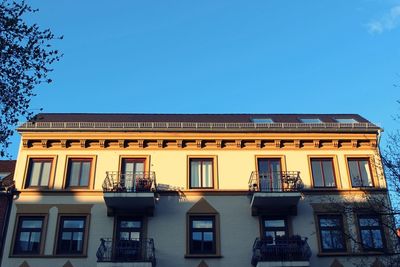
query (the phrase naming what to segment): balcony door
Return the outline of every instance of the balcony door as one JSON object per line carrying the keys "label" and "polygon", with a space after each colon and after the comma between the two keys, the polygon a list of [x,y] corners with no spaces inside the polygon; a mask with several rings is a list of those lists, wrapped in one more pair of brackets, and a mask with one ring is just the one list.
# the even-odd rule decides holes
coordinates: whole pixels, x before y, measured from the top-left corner
{"label": "balcony door", "polygon": [[258,158],[257,164],[258,166],[258,174],[260,191],[282,191],[282,186],[281,163],[281,158]]}
{"label": "balcony door", "polygon": [[263,238],[266,240],[267,244],[275,244],[281,240],[283,241],[287,239],[288,237],[288,231],[287,220],[284,218],[263,218],[262,221]]}
{"label": "balcony door", "polygon": [[116,260],[130,261],[139,259],[141,257],[142,239],[142,221],[141,219],[125,217],[120,217],[117,219],[116,232],[116,240],[114,249],[115,253]]}
{"label": "balcony door", "polygon": [[138,184],[138,180],[140,180],[144,178],[145,174],[145,159],[137,158],[124,158],[123,160],[122,158],[121,173],[121,182],[123,182],[125,187],[127,191],[136,191],[136,185]]}

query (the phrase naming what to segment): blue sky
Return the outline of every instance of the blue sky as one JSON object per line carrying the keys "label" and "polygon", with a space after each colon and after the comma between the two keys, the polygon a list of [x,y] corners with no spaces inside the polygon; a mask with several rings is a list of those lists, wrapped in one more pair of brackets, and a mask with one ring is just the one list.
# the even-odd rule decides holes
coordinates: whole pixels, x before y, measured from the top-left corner
{"label": "blue sky", "polygon": [[[27,0],[33,6],[41,10],[28,19],[51,29],[55,34],[64,35],[64,39],[53,44],[64,53],[63,59],[56,66],[52,76],[54,84],[38,86],[31,106],[33,110],[41,107],[47,112],[207,113],[358,113],[385,128],[385,134],[400,126],[392,120],[393,115],[400,112],[400,105],[396,103],[400,96],[400,87],[396,88],[394,84],[400,84],[400,1],[384,0],[316,0],[210,1],[206,0],[198,1],[117,1]],[[15,137],[10,153],[16,158],[19,138]]]}

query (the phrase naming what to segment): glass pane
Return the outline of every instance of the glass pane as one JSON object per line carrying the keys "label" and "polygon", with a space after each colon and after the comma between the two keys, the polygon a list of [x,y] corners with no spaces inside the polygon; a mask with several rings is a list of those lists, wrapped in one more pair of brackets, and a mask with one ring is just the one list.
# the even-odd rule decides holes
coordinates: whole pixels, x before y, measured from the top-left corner
{"label": "glass pane", "polygon": [[73,234],[72,245],[72,250],[77,252],[82,251],[83,245],[83,233],[81,232],[77,232]]}
{"label": "glass pane", "polygon": [[203,238],[203,240],[208,241],[213,241],[213,232],[204,232],[203,235],[204,240]]}
{"label": "glass pane", "polygon": [[140,240],[140,232],[131,232],[130,235],[130,239],[133,240]]}
{"label": "glass pane", "polygon": [[312,173],[314,181],[314,186],[319,187],[320,187],[324,186],[322,172],[320,161],[314,160],[312,162]]}
{"label": "glass pane", "polygon": [[203,187],[212,187],[212,162],[210,161],[203,161],[203,171],[202,169],[203,175]]}
{"label": "glass pane", "polygon": [[24,251],[28,251],[29,245],[29,241],[30,233],[28,232],[21,232],[20,235],[18,244],[19,250]]}
{"label": "glass pane", "polygon": [[125,228],[140,228],[141,226],[141,221],[122,220],[120,223],[120,227]]}
{"label": "glass pane", "polygon": [[32,234],[31,232],[31,237],[28,249],[30,251],[39,251],[40,235],[41,234],[37,232],[33,232]]}
{"label": "glass pane", "polygon": [[273,231],[265,231],[265,237],[268,238],[275,238],[275,232]]}
{"label": "glass pane", "polygon": [[213,228],[213,221],[211,220],[193,220],[192,223],[192,227],[195,228]]}
{"label": "glass pane", "polygon": [[265,220],[264,222],[264,226],[267,227],[285,227],[285,220],[279,219],[275,220]]}
{"label": "glass pane", "polygon": [[62,235],[61,239],[64,240],[71,240],[72,236],[72,233],[70,232],[63,232]]}
{"label": "glass pane", "polygon": [[369,168],[369,164],[367,160],[362,160],[358,162],[360,163],[359,164],[361,173],[362,181],[363,186],[373,186],[371,177]]}
{"label": "glass pane", "polygon": [[373,248],[373,242],[371,234],[369,230],[361,230],[361,236],[363,244],[364,247],[367,248]]}
{"label": "glass pane", "polygon": [[300,118],[301,122],[306,123],[322,123],[322,121],[318,118],[301,118],[301,120]]}
{"label": "glass pane", "polygon": [[320,227],[339,227],[340,225],[340,220],[337,218],[320,218]]}
{"label": "glass pane", "polygon": [[284,231],[276,231],[275,234],[275,236],[279,236],[282,237],[286,235],[286,232]]}
{"label": "glass pane", "polygon": [[89,181],[90,173],[91,162],[82,162],[81,173],[81,180],[79,185],[82,186],[87,186],[89,185]]}
{"label": "glass pane", "polygon": [[376,218],[361,218],[359,219],[360,225],[361,226],[379,226],[379,220]]}
{"label": "glass pane", "polygon": [[261,176],[268,173],[269,171],[269,164],[267,160],[265,159],[258,159],[258,171]]}
{"label": "glass pane", "polygon": [[143,173],[144,171],[144,163],[142,162],[135,162],[135,170],[134,170],[136,173],[139,172]]}
{"label": "glass pane", "polygon": [[190,179],[191,187],[200,187],[201,168],[201,162],[193,160],[190,162],[191,166],[190,170],[191,172]]}
{"label": "glass pane", "polygon": [[64,220],[63,227],[66,228],[83,228],[84,226],[84,220],[80,219],[81,220]]}
{"label": "glass pane", "polygon": [[204,241],[204,248],[203,252],[207,253],[208,252],[213,252],[213,241],[211,240],[209,241]]}
{"label": "glass pane", "polygon": [[59,251],[63,253],[66,253],[71,252],[71,247],[70,249],[71,241],[70,239],[63,239],[58,243],[60,243],[59,247]]}
{"label": "glass pane", "polygon": [[51,167],[51,162],[43,162],[42,167],[42,173],[40,181],[40,186],[48,186],[49,182]]}
{"label": "glass pane", "polygon": [[335,118],[335,120],[339,123],[358,123],[358,121],[352,118]]}
{"label": "glass pane", "polygon": [[325,249],[332,249],[333,247],[331,236],[331,235],[330,231],[323,230],[321,231],[322,247]]}
{"label": "glass pane", "polygon": [[129,240],[130,238],[130,233],[128,232],[121,232],[119,233],[120,239],[121,240]]}
{"label": "glass pane", "polygon": [[26,219],[22,221],[22,228],[36,228],[40,229],[42,226],[42,220],[26,220]]}
{"label": "glass pane", "polygon": [[134,162],[130,162],[124,161],[124,164],[123,169],[125,173],[133,173],[134,171]]}
{"label": "glass pane", "polygon": [[39,179],[42,162],[32,162],[32,166],[30,176],[29,185],[32,186],[38,186],[39,184]]}
{"label": "glass pane", "polygon": [[376,229],[371,231],[373,240],[374,242],[374,248],[379,248],[377,249],[383,248],[383,242],[381,232],[380,230]]}
{"label": "glass pane", "polygon": [[341,231],[337,230],[333,230],[335,231],[331,231],[332,240],[332,244],[333,248],[338,249],[343,249],[344,247],[344,242],[343,237]]}
{"label": "glass pane", "polygon": [[195,240],[202,240],[202,233],[200,232],[193,232],[192,235],[192,239]]}
{"label": "glass pane", "polygon": [[270,160],[270,168],[272,172],[279,172],[281,171],[280,164],[280,160]]}
{"label": "glass pane", "polygon": [[335,182],[333,168],[332,161],[330,160],[324,160],[322,162],[324,173],[325,182],[325,186],[329,187],[333,187],[335,186]]}
{"label": "glass pane", "polygon": [[78,181],[80,174],[80,172],[81,162],[76,161],[72,161],[70,167],[69,182],[69,186],[79,186]]}
{"label": "glass pane", "polygon": [[349,160],[348,162],[350,174],[351,179],[353,188],[354,187],[357,187],[362,186],[362,182],[358,167],[358,165],[357,161],[353,160]]}

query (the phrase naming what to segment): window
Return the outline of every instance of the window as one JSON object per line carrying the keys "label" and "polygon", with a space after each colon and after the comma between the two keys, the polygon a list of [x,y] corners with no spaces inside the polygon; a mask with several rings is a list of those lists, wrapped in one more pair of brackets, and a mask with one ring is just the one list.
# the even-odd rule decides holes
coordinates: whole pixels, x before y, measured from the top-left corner
{"label": "window", "polygon": [[32,187],[48,187],[49,185],[53,159],[49,158],[31,158],[29,161],[29,165],[27,178],[25,184],[25,188]]}
{"label": "window", "polygon": [[358,217],[358,221],[361,240],[364,251],[365,250],[371,251],[372,250],[384,250],[384,244],[381,224],[379,219],[377,216],[363,215]]}
{"label": "window", "polygon": [[190,239],[189,243],[190,250],[190,254],[216,254],[216,241],[215,220],[215,216],[197,216],[195,217],[190,217]]}
{"label": "window", "polygon": [[190,188],[213,188],[213,159],[209,159],[205,158],[207,159],[190,159]]}
{"label": "window", "polygon": [[265,238],[266,239],[268,244],[275,244],[276,238],[283,237],[288,237],[288,230],[286,222],[286,220],[282,218],[265,218],[262,220],[263,226],[262,224],[263,232],[263,238]]}
{"label": "window", "polygon": [[116,232],[115,252],[114,252],[116,260],[122,260],[122,261],[138,259],[138,258],[141,253],[142,224],[142,222],[140,219],[125,217],[120,217],[117,219]]}
{"label": "window", "polygon": [[323,252],[335,252],[346,251],[346,247],[345,243],[343,226],[342,221],[342,217],[339,215],[324,215],[318,217],[319,232],[321,244],[321,248]]}
{"label": "window", "polygon": [[348,165],[352,186],[353,187],[372,187],[373,183],[370,171],[369,160],[368,158],[351,158],[353,159],[348,159]]}
{"label": "window", "polygon": [[148,173],[145,172],[145,166],[146,158],[123,158],[121,162],[121,176],[120,178],[121,184],[125,187],[128,192],[135,191],[151,191],[151,180]]}
{"label": "window", "polygon": [[63,216],[60,219],[59,232],[58,237],[57,250],[57,254],[83,254],[84,250],[85,235],[86,221],[86,216],[69,217]]}
{"label": "window", "polygon": [[278,191],[282,191],[282,177],[281,158],[258,158],[257,161],[258,174],[259,184],[259,190],[263,192]]}
{"label": "window", "polygon": [[328,158],[315,158],[311,160],[312,175],[313,179],[314,187],[336,187],[335,180],[334,170],[333,165],[333,160]]}
{"label": "window", "polygon": [[91,173],[91,169],[92,159],[82,159],[70,158],[68,164],[67,179],[66,183],[66,187],[89,187]]}
{"label": "window", "polygon": [[18,224],[15,238],[14,249],[14,254],[41,254],[41,246],[42,232],[44,221],[44,216],[37,216],[33,217],[23,216],[19,216]]}
{"label": "window", "polygon": [[322,123],[322,121],[318,118],[302,118],[299,120],[303,123],[307,123],[311,124],[318,123]]}
{"label": "window", "polygon": [[270,118],[253,118],[251,119],[253,123],[258,123],[256,124],[261,123],[273,123],[274,121]]}
{"label": "window", "polygon": [[352,118],[335,118],[335,120],[339,123],[358,123],[358,121]]}

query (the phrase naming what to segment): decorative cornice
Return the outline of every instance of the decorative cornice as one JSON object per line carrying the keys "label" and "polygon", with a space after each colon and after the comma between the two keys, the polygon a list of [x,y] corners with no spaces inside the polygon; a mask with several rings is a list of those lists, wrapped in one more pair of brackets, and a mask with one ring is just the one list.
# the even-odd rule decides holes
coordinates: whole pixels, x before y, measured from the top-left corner
{"label": "decorative cornice", "polygon": [[347,136],[342,139],[330,139],[329,137],[317,139],[302,138],[296,137],[292,139],[287,137],[283,139],[261,138],[258,137],[254,138],[238,139],[232,138],[219,138],[213,139],[209,138],[195,139],[190,138],[174,139],[170,137],[160,139],[152,137],[135,139],[136,138],[123,139],[103,138],[90,137],[90,139],[62,138],[57,139],[53,137],[45,139],[27,138],[22,139],[22,149],[50,149],[54,148],[71,149],[193,149],[203,150],[212,149],[224,149],[228,150],[233,149],[273,150],[280,149],[346,149],[350,150],[359,149],[376,149],[377,143],[375,139],[349,139]]}

